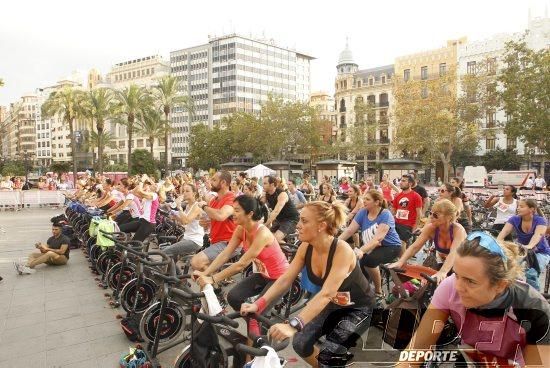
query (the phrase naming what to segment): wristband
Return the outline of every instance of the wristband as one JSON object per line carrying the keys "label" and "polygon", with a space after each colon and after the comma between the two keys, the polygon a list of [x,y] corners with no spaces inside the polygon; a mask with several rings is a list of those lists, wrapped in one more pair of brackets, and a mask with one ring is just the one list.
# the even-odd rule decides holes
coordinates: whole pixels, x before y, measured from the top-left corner
{"label": "wristband", "polygon": [[267,305],[267,303],[264,297],[261,297],[257,299],[254,304],[258,307],[258,309],[257,313],[260,314],[263,312]]}

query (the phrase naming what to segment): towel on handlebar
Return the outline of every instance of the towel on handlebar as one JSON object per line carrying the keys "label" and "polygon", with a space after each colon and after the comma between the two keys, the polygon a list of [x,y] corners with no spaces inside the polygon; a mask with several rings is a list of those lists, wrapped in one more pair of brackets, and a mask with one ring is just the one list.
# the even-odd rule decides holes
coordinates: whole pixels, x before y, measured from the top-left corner
{"label": "towel on handlebar", "polygon": [[119,231],[118,225],[114,221],[106,219],[101,219],[97,225],[97,235],[96,244],[104,248],[114,246],[114,241],[106,237],[100,230],[110,233],[117,232]]}
{"label": "towel on handlebar", "polygon": [[206,284],[202,291],[204,293],[208,311],[209,316],[215,316],[222,312],[222,308],[211,284]]}
{"label": "towel on handlebar", "polygon": [[262,356],[256,357],[249,363],[244,367],[257,368],[282,368],[280,360],[277,354],[273,348],[269,346],[265,345],[260,348],[267,350],[268,352],[266,356]]}

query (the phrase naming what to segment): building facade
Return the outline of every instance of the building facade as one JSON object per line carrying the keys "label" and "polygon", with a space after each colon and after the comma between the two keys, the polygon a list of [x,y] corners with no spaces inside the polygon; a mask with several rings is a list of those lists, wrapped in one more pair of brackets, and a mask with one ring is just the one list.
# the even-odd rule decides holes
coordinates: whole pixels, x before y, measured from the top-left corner
{"label": "building facade", "polygon": [[[506,34],[498,34],[487,39],[472,42],[462,45],[458,49],[458,72],[460,77],[474,72],[481,65],[493,65],[496,80],[498,72],[503,66],[502,60],[505,50],[506,43],[510,41],[519,41],[524,35],[527,46],[534,50],[550,47],[550,18],[546,17],[529,18],[527,32],[522,32]],[[494,149],[515,149],[519,155],[526,155],[525,146],[521,140],[507,137],[504,130],[507,119],[505,111],[500,107],[491,112],[479,123],[484,133],[478,148],[477,154],[482,155]],[[526,161],[523,165],[540,170],[540,163],[536,157],[529,157],[535,161],[530,163]],[[550,173],[550,165],[545,171]]]}
{"label": "building facade", "polygon": [[[158,55],[155,55],[126,61],[115,64],[107,75],[104,82],[90,83],[97,87],[103,87],[121,90],[128,87],[133,84],[143,87],[150,88],[158,84],[158,80],[170,74],[170,67],[168,62]],[[105,145],[104,152],[112,163],[128,163],[127,152],[128,137],[126,127],[121,125],[117,125],[108,121],[105,125],[105,132],[109,133],[114,139],[110,145]],[[132,147],[138,149],[144,149],[149,150],[149,139],[134,131],[133,138]],[[153,157],[158,160],[163,160],[165,152],[164,143],[164,138],[154,140],[153,149]]]}
{"label": "building facade", "polygon": [[[368,172],[373,172],[377,163],[392,156],[391,146],[392,124],[389,109],[393,105],[392,92],[392,79],[394,75],[394,65],[389,65],[359,70],[358,65],[354,60],[348,45],[347,44],[345,50],[341,52],[337,66],[337,74],[335,82],[335,102],[337,134],[337,139],[342,142],[349,142],[352,138],[346,133],[358,123],[367,123],[367,135],[365,144],[368,149],[368,154],[343,158],[357,161],[357,170],[361,176]],[[366,106],[368,110],[363,110],[364,116],[358,116],[355,108],[360,105]]]}
{"label": "building facade", "polygon": [[320,133],[322,138],[323,143],[328,144],[336,137],[336,117],[334,97],[324,91],[320,91],[311,93],[309,103],[309,105],[315,109],[318,113],[319,119],[323,122]]}
{"label": "building facade", "polygon": [[257,40],[233,34],[221,37],[213,37],[205,44],[171,52],[170,57],[171,73],[180,79],[182,86],[182,94],[192,97],[196,109],[192,115],[180,108],[173,113],[172,124],[175,131],[172,135],[172,152],[175,162],[183,166],[188,153],[190,127],[199,123],[211,126],[220,122],[222,118],[238,111],[259,113],[263,102],[267,100],[269,93],[286,99],[308,101],[310,92],[310,62],[313,58],[305,54],[277,46],[272,40]]}

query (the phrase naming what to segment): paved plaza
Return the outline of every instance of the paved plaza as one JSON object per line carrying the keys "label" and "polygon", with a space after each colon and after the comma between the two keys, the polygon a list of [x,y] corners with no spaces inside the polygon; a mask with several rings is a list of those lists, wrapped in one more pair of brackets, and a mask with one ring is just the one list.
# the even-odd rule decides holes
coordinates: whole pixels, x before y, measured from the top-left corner
{"label": "paved plaza", "polygon": [[[104,296],[105,291],[99,288],[88,267],[88,263],[80,249],[71,251],[67,266],[38,266],[33,275],[17,275],[12,264],[14,260],[27,257],[34,249],[33,244],[39,240],[45,242],[51,234],[50,218],[61,213],[62,209],[26,209],[18,212],[0,212],[0,276],[4,277],[0,284],[0,367],[21,368],[56,368],[60,367],[97,368],[118,367],[118,359],[132,344],[123,333],[115,316],[122,311],[110,308]],[[175,357],[182,350],[181,344],[160,355],[163,367],[172,367]],[[287,367],[304,367],[303,361],[292,358]],[[287,358],[297,357],[290,346],[281,354]]]}
{"label": "paved plaza", "polygon": [[[0,367],[21,368],[33,367],[38,368],[77,367],[81,368],[118,367],[119,356],[132,344],[123,333],[115,316],[120,312],[109,307],[103,295],[105,291],[99,289],[88,267],[88,263],[81,250],[71,250],[69,263],[65,266],[38,266],[35,273],[31,275],[17,275],[11,261],[26,257],[34,249],[33,244],[39,240],[44,242],[51,235],[49,218],[63,211],[59,209],[28,209],[17,212],[0,212],[0,274],[4,279],[0,284]],[[182,347],[177,347],[162,355],[164,366],[169,367],[174,355]]]}

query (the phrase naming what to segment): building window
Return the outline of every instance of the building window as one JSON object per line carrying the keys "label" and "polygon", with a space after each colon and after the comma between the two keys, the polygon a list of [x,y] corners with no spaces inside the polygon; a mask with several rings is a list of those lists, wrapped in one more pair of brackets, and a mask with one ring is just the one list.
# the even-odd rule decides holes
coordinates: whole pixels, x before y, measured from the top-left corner
{"label": "building window", "polygon": [[372,86],[374,85],[374,78],[370,77],[372,78],[369,78],[369,85]]}
{"label": "building window", "polygon": [[440,63],[439,66],[439,74],[440,76],[444,76],[446,73],[446,63]]}
{"label": "building window", "polygon": [[494,150],[496,146],[496,139],[494,138],[487,138],[486,141],[486,150]]}
{"label": "building window", "polygon": [[489,128],[494,128],[496,123],[496,112],[491,112],[490,110],[486,115],[486,127]]}
{"label": "building window", "polygon": [[405,69],[404,72],[403,77],[404,81],[408,81],[410,78],[410,69]]}
{"label": "building window", "polygon": [[384,84],[386,83],[386,78],[387,77],[383,76],[381,78],[381,83]]}
{"label": "building window", "polygon": [[421,80],[427,80],[428,78],[428,68],[427,66],[423,66],[422,68],[421,66]]}
{"label": "building window", "polygon": [[467,73],[470,74],[475,74],[476,72],[476,61],[469,61],[471,62],[467,62]]}
{"label": "building window", "polygon": [[507,149],[512,150],[512,149],[516,149],[517,145],[517,141],[516,138],[507,138]]}
{"label": "building window", "polygon": [[340,104],[340,112],[344,112],[346,111],[345,100],[343,99],[341,99]]}
{"label": "building window", "polygon": [[340,128],[344,128],[346,124],[346,121],[345,116],[341,116],[340,121]]}
{"label": "building window", "polygon": [[387,107],[389,106],[388,95],[387,93],[383,93],[379,95],[379,106],[382,107]]}
{"label": "building window", "polygon": [[357,87],[360,88],[361,86],[361,80],[358,80],[357,83]]}

